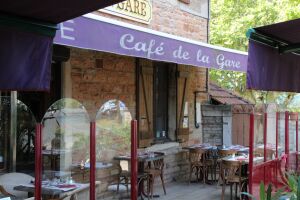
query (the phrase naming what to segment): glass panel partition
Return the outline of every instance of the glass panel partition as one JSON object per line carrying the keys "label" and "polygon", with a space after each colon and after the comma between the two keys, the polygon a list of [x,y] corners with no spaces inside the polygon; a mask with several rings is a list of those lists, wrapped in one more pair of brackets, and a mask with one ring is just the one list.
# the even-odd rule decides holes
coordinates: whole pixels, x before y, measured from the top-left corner
{"label": "glass panel partition", "polygon": [[0,193],[0,197],[8,197],[20,199],[25,199],[29,196],[33,196],[34,192],[27,193],[29,192],[20,187],[20,185],[27,184],[34,190],[33,181],[34,183],[35,161],[35,130],[36,120],[30,109],[22,102],[17,100],[15,96],[0,97],[0,172],[0,184],[6,192],[14,196],[10,196],[4,192]]}
{"label": "glass panel partition", "polygon": [[131,114],[126,106],[123,102],[119,100],[114,99],[108,101],[102,105],[97,114],[96,119],[96,180],[101,180],[101,184],[102,192],[109,190],[117,192],[122,193],[122,191],[128,191],[130,187],[129,185],[130,173],[130,152],[131,150],[130,123],[132,119]]}
{"label": "glass panel partition", "polygon": [[59,187],[67,186],[71,188],[74,184],[83,183],[88,183],[89,181],[90,166],[89,162],[90,156],[90,120],[86,110],[82,104],[75,100],[65,98],[67,99],[62,99],[54,103],[47,111],[42,120],[43,127],[42,134],[42,158],[43,168],[42,175],[44,185]]}

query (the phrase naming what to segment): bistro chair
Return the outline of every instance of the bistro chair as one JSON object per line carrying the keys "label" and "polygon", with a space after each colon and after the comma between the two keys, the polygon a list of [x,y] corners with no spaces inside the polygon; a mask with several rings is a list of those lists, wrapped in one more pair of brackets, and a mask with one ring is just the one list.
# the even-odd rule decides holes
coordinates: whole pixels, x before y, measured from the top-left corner
{"label": "bistro chair", "polygon": [[216,152],[214,150],[210,149],[211,150],[207,150],[205,154],[205,164],[207,175],[207,179],[210,171],[211,179],[212,181],[216,180],[216,169],[217,161]]}
{"label": "bistro chair", "polygon": [[[118,165],[119,171],[118,179],[117,184],[117,193],[119,193],[120,185],[124,185],[126,187],[126,191],[128,195],[129,193],[129,187],[131,184],[130,179],[131,181],[131,175],[129,167],[129,163],[130,162],[127,161],[123,162]],[[143,183],[146,182],[148,190],[147,189],[147,194],[146,194],[149,200],[149,187],[150,177],[148,173],[140,173],[139,171],[138,176],[138,188],[141,189]],[[125,164],[126,163],[128,164]]]}
{"label": "bistro chair", "polygon": [[243,176],[242,175],[242,165],[240,161],[234,161],[222,160],[221,165],[221,171],[220,175],[223,182],[222,189],[222,194],[221,199],[224,200],[224,198],[226,186],[228,183],[230,186],[230,197],[232,200],[232,187],[235,183],[236,188],[235,191],[235,197],[237,197],[237,190],[238,188],[240,193],[241,192],[244,186],[247,185],[248,178]]}
{"label": "bistro chair", "polygon": [[[146,174],[147,172],[149,176],[149,180],[148,191],[150,191],[151,197],[152,198],[153,198],[153,194],[154,182],[157,177],[160,177],[162,184],[164,192],[165,196],[166,195],[166,191],[164,181],[164,158],[161,158],[159,159],[151,161],[153,162],[153,168],[149,165],[148,169],[145,170]],[[155,152],[155,154],[158,154],[162,156],[165,154],[160,152]]]}
{"label": "bistro chair", "polygon": [[205,158],[206,150],[198,148],[194,148],[196,149],[190,149],[189,154],[190,172],[189,179],[189,183],[191,182],[192,174],[194,171],[195,169],[195,173],[197,180],[199,180],[199,176],[201,172],[203,176],[203,181],[205,184],[206,167],[205,162]]}
{"label": "bistro chair", "polygon": [[129,193],[129,189],[128,187],[130,183],[131,175],[131,174],[129,170],[129,164],[126,160],[127,164],[127,167],[124,167],[124,164],[121,164],[121,163],[118,165],[119,171],[117,186],[117,193],[119,192],[119,188],[120,184],[124,185],[126,188],[127,193]]}
{"label": "bistro chair", "polygon": [[216,174],[219,174],[218,180],[218,184],[220,184],[221,178],[221,174],[220,176],[221,170],[221,163],[223,158],[230,156],[235,155],[237,154],[237,150],[229,149],[231,150],[219,149],[218,152],[218,157],[216,167]]}

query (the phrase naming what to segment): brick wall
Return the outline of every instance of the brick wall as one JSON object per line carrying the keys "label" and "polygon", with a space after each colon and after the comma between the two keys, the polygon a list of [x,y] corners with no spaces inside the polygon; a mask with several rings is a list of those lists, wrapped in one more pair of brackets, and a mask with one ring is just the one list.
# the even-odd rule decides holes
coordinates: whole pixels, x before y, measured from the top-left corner
{"label": "brick wall", "polygon": [[152,0],[153,10],[153,17],[151,22],[149,25],[125,19],[97,11],[98,12],[94,12],[99,15],[133,24],[147,28],[167,33],[187,38],[205,42],[207,41],[207,24],[208,20],[199,16],[192,14],[180,9],[180,2],[177,0]]}
{"label": "brick wall", "polygon": [[[131,113],[133,119],[135,116],[135,64],[135,58],[122,56],[89,50],[85,50],[72,48],[70,61],[71,69],[72,93],[72,98],[81,101],[93,118],[96,114],[96,113],[105,102],[112,99],[120,100],[125,103]],[[96,65],[96,62],[100,63],[98,69]]]}

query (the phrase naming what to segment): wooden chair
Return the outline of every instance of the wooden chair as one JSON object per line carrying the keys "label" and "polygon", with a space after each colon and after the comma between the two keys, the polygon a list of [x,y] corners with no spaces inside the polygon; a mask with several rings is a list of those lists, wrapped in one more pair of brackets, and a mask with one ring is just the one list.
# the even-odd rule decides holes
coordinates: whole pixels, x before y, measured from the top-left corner
{"label": "wooden chair", "polygon": [[212,181],[216,180],[216,174],[217,168],[216,170],[217,166],[215,153],[213,150],[207,150],[205,154],[205,157],[204,161],[206,169],[207,177],[208,179],[209,171],[211,175],[211,179]]}
{"label": "wooden chair", "polygon": [[122,165],[118,165],[119,169],[119,172],[117,186],[117,193],[119,192],[119,188],[120,184],[124,185],[126,188],[127,193],[129,193],[129,189],[128,187],[130,183],[131,175],[130,171],[126,170],[123,170],[121,166]]}
{"label": "wooden chair", "polygon": [[218,185],[220,184],[221,178],[221,174],[220,176],[221,170],[221,163],[223,158],[230,156],[235,155],[237,154],[237,150],[231,150],[233,149],[229,150],[219,149],[218,152],[218,156],[216,170],[216,174],[219,174],[218,181]]}
{"label": "wooden chair", "polygon": [[[164,158],[161,158],[159,159],[151,161],[153,162],[153,167],[151,168],[146,169],[145,172],[148,173],[149,177],[149,179],[148,192],[149,190],[151,194],[151,198],[153,198],[153,192],[154,182],[157,177],[160,177],[162,184],[164,192],[165,196],[166,195],[166,191],[164,181]],[[159,154],[164,155],[164,153],[155,152],[155,154]]]}
{"label": "wooden chair", "polygon": [[206,150],[200,149],[201,148],[196,148],[194,149],[190,149],[189,154],[190,172],[189,179],[189,183],[191,182],[192,174],[195,169],[195,173],[196,175],[198,181],[199,179],[200,172],[202,173],[203,177],[203,182],[205,183],[206,168],[205,161],[205,156]]}
{"label": "wooden chair", "polygon": [[247,184],[248,178],[242,176],[242,166],[240,161],[234,161],[222,160],[221,165],[221,173],[220,173],[222,181],[223,181],[222,190],[222,194],[221,199],[224,200],[224,198],[226,186],[228,183],[230,186],[231,198],[232,200],[232,187],[235,183],[236,187],[235,194],[235,197],[237,197],[237,188],[239,188],[239,192],[241,192],[244,185]]}

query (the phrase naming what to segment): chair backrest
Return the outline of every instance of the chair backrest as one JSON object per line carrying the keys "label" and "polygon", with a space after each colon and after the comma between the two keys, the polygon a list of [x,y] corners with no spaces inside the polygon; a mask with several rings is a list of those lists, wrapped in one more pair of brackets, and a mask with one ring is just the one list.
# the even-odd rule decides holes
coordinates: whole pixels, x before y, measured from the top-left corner
{"label": "chair backrest", "polygon": [[31,176],[23,173],[17,173],[13,172],[15,173],[8,173],[0,176],[0,183],[7,192],[19,198],[25,198],[29,195],[28,194],[27,192],[17,191],[13,189],[15,186],[23,184],[28,184],[35,179]]}
{"label": "chair backrest", "polygon": [[221,149],[219,151],[218,149],[218,154],[220,158],[222,158],[233,155],[233,154],[237,154],[237,150],[231,150],[233,149],[229,150],[225,150]]}
{"label": "chair backrest", "polygon": [[189,154],[189,160],[191,163],[204,162],[206,150],[205,150],[198,148],[193,148],[195,149],[190,149]]}
{"label": "chair backrest", "polygon": [[242,174],[241,173],[241,163],[240,161],[236,161],[222,160],[221,167],[221,176],[224,181],[225,179],[230,181],[231,179],[240,178],[241,178]]}
{"label": "chair backrest", "polygon": [[[154,169],[160,170],[163,171],[164,165],[164,158],[162,157],[156,160],[153,160],[153,165]],[[166,155],[162,152],[155,152],[153,153],[157,156],[163,156]]]}

